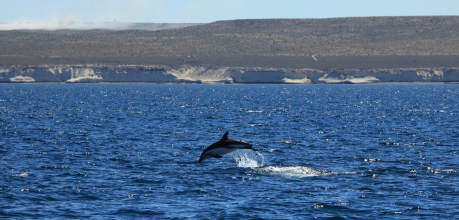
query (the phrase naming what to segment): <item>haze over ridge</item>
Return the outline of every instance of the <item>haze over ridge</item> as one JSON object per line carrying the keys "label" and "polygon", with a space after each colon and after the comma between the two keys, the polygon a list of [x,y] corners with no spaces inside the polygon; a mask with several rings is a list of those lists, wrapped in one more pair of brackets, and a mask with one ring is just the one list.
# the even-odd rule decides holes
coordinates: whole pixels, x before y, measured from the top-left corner
{"label": "haze over ridge", "polygon": [[198,25],[201,23],[143,23],[121,22],[77,22],[57,21],[35,22],[25,22],[15,21],[17,22],[0,23],[0,31],[19,30],[91,30],[95,29],[110,30],[158,30],[175,28],[179,28],[196,25]]}

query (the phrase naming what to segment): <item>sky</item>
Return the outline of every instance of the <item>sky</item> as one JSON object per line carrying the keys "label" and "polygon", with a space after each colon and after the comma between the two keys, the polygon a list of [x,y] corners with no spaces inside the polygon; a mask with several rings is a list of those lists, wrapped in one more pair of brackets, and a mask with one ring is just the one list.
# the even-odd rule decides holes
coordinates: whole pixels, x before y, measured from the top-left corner
{"label": "sky", "polygon": [[459,0],[12,0],[0,0],[0,30],[26,23],[34,25],[47,24],[59,24],[64,26],[70,22],[132,22],[155,23],[208,23],[220,20],[249,19],[278,18],[320,18],[378,16],[407,16],[430,15],[459,15]]}

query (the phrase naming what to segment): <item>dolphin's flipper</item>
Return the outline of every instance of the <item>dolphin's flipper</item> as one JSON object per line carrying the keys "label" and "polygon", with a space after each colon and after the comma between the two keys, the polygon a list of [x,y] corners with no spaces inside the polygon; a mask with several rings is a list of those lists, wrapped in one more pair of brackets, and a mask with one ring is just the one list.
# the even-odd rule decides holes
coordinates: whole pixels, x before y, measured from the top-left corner
{"label": "dolphin's flipper", "polygon": [[224,141],[228,139],[228,137],[229,131],[225,133],[222,137],[220,141]]}
{"label": "dolphin's flipper", "polygon": [[217,154],[213,155],[214,158],[222,158],[224,156],[221,156]]}

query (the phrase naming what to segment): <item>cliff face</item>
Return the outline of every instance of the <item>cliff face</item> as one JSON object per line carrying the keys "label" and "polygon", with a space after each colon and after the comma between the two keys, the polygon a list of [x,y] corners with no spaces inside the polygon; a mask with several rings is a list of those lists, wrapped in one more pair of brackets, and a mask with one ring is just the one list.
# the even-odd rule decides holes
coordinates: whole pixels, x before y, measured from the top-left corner
{"label": "cliff face", "polygon": [[283,69],[261,68],[207,68],[199,66],[182,66],[178,67],[162,66],[77,66],[23,66],[5,67],[0,70],[0,82],[24,83],[55,82],[78,83],[119,83],[123,82],[142,83],[294,83],[298,84],[321,83],[368,83],[415,82],[459,82],[459,68],[436,68],[408,69],[375,69],[357,70],[347,69],[324,71],[309,69]]}

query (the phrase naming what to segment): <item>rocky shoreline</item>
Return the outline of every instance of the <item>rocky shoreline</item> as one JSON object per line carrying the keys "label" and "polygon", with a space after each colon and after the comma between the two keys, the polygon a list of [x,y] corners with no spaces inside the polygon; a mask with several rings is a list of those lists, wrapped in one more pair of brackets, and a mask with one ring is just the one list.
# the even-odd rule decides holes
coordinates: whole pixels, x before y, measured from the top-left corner
{"label": "rocky shoreline", "polygon": [[265,68],[247,68],[192,66],[168,66],[124,65],[117,66],[111,65],[42,65],[38,66],[28,65],[0,67],[0,83],[117,83],[206,83],[210,84],[225,83],[254,83],[318,84],[329,84],[346,83],[351,84],[374,83],[459,83],[459,68],[411,68],[389,69],[331,69],[327,70],[309,69]]}

